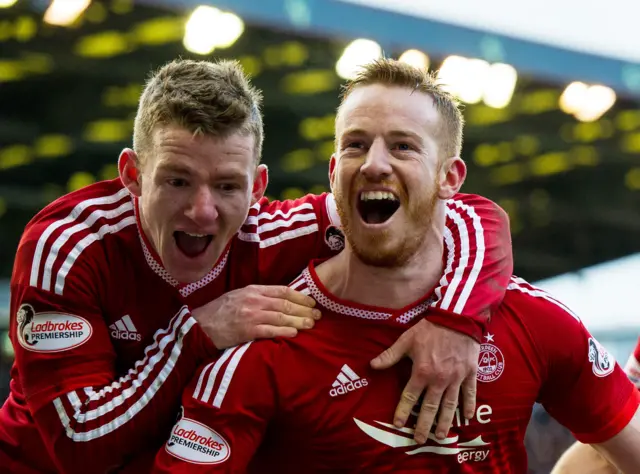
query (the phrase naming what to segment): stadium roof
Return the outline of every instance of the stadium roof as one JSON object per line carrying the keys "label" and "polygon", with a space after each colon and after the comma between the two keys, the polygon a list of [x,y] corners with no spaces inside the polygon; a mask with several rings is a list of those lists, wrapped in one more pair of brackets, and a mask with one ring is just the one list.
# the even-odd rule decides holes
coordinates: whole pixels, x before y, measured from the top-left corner
{"label": "stadium roof", "polygon": [[[43,205],[62,193],[101,178],[115,176],[118,152],[131,144],[131,124],[141,86],[149,71],[178,56],[195,57],[181,45],[187,11],[135,4],[125,0],[94,0],[85,15],[71,28],[58,28],[42,24],[42,12],[24,1],[0,12],[0,46],[4,54],[0,66],[0,100],[4,107],[0,122],[0,276],[9,276],[17,242],[24,225]],[[640,239],[640,113],[638,103],[622,96],[603,118],[594,122],[580,122],[558,109],[558,100],[566,84],[520,74],[513,99],[507,107],[498,110],[481,104],[465,106],[466,125],[464,157],[470,167],[465,191],[486,195],[500,203],[511,215],[517,274],[531,281],[564,273],[637,252]],[[321,191],[327,188],[327,163],[333,149],[333,120],[340,80],[335,71],[336,62],[350,38],[331,39],[251,25],[231,48],[215,50],[213,57],[239,58],[265,96],[266,135],[264,160],[270,167],[270,196],[291,197],[307,191]],[[397,57],[404,48],[392,47],[385,53]],[[436,68],[444,57],[434,56],[431,63]]]}

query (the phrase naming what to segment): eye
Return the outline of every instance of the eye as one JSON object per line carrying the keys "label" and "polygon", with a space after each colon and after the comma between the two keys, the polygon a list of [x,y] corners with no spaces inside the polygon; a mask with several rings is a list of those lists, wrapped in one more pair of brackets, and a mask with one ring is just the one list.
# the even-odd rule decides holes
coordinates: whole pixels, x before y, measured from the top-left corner
{"label": "eye", "polygon": [[167,182],[170,186],[178,188],[188,186],[188,182],[184,179],[180,178],[172,178],[168,180],[167,181]]}
{"label": "eye", "polygon": [[350,149],[363,149],[365,145],[364,144],[363,142],[359,141],[347,141],[343,147],[343,149],[347,150]]}
{"label": "eye", "polygon": [[218,189],[219,189],[223,192],[227,193],[232,192],[240,188],[240,186],[234,183],[222,183],[218,185]]}
{"label": "eye", "polygon": [[395,145],[395,148],[401,151],[409,151],[413,150],[413,148],[410,144],[406,143],[399,143]]}

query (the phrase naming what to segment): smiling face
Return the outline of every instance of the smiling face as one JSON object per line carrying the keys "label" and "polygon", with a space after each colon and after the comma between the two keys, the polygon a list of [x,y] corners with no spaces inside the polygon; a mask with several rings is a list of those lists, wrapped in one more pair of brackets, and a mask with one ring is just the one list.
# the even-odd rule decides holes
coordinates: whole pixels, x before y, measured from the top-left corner
{"label": "smiling face", "polygon": [[345,234],[352,250],[364,263],[376,266],[395,267],[403,265],[425,244],[428,233],[432,227],[439,199],[448,197],[447,170],[451,160],[440,160],[441,118],[430,95],[406,87],[378,84],[358,86],[351,91],[341,106],[336,123],[337,154],[332,157],[331,172],[332,188]]}
{"label": "smiling face", "polygon": [[251,205],[261,197],[266,186],[266,167],[256,167],[254,139],[250,134],[236,133],[224,138],[201,135],[195,136],[189,131],[174,125],[157,127],[153,135],[153,155],[146,157],[140,169],[135,169],[135,155],[132,151],[124,152],[121,158],[121,175],[124,181],[131,177],[131,166],[138,178],[127,186],[139,197],[140,218],[144,232],[158,254],[168,272],[181,283],[189,283],[199,280],[211,270],[231,239],[235,235],[246,218]]}

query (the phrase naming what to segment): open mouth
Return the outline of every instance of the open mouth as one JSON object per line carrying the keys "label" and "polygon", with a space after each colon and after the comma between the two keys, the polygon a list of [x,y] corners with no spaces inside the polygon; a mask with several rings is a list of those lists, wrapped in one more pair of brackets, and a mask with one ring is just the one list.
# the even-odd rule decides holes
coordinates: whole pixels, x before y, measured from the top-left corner
{"label": "open mouth", "polygon": [[357,207],[361,217],[366,224],[381,224],[389,220],[396,212],[400,206],[400,201],[393,193],[384,191],[364,191],[360,193]]}
{"label": "open mouth", "polygon": [[209,234],[198,234],[181,231],[176,231],[173,233],[176,244],[180,251],[188,257],[193,258],[197,257],[204,253],[213,239],[213,236]]}

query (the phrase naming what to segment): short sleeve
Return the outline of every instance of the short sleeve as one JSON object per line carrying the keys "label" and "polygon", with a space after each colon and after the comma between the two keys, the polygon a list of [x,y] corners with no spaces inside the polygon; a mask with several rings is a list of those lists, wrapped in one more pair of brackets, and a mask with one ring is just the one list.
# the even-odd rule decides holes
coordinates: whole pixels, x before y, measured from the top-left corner
{"label": "short sleeve", "polygon": [[533,291],[540,291],[531,309],[537,315],[534,329],[541,357],[544,362],[546,374],[539,400],[552,416],[571,431],[579,441],[590,444],[604,442],[617,434],[629,423],[640,403],[640,396],[613,357],[588,331],[577,316],[571,310],[551,296],[539,290]]}

